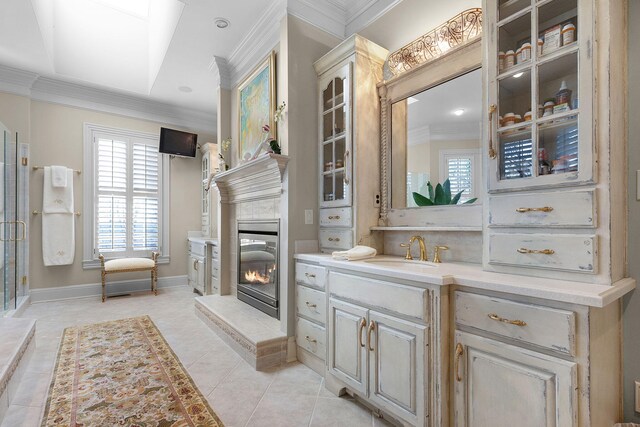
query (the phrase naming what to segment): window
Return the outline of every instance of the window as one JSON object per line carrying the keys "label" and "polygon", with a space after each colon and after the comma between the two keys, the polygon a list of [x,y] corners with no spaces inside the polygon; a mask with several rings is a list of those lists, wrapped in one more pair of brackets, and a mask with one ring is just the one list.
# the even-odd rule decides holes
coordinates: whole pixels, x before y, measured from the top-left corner
{"label": "window", "polygon": [[448,150],[442,150],[439,152],[440,162],[440,182],[444,182],[448,178],[450,182],[451,195],[454,195],[462,191],[459,203],[462,203],[472,198],[481,198],[482,192],[480,189],[481,185],[480,156],[479,150],[475,149],[452,149]]}
{"label": "window", "polygon": [[501,144],[501,151],[500,155],[503,163],[501,177],[501,179],[510,179],[527,177],[531,177],[532,173],[532,140],[528,138],[526,139],[517,139],[512,141],[508,141]]}
{"label": "window", "polygon": [[85,124],[85,190],[85,222],[84,258],[83,267],[99,267],[98,255],[103,254],[107,259],[129,256],[148,257],[152,251],[159,251],[161,255],[160,261],[168,261],[168,198],[166,194],[168,190],[168,172],[167,161],[158,152],[158,136],[149,134]]}

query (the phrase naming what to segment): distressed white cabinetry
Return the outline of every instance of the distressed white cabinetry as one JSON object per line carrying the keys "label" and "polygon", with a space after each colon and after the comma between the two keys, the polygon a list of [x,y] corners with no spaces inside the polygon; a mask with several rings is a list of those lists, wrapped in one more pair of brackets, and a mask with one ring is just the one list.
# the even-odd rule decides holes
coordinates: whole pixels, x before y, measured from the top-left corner
{"label": "distressed white cabinetry", "polygon": [[305,364],[320,374],[324,376],[326,355],[326,333],[327,313],[325,288],[326,284],[326,268],[316,265],[296,262],[295,272],[296,284],[295,289],[296,325],[296,339],[298,359]]}
{"label": "distressed white cabinetry", "polygon": [[210,285],[209,294],[220,294],[220,264],[219,245],[217,239],[208,245],[209,254],[210,276]]}
{"label": "distressed white cabinetry", "polygon": [[348,249],[359,243],[375,246],[374,242],[369,241],[369,227],[377,225],[378,209],[374,207],[374,201],[379,192],[379,163],[378,146],[374,142],[379,140],[379,104],[375,85],[382,80],[382,67],[389,51],[357,35],[353,35],[317,61],[314,65],[318,75],[319,143],[319,198],[320,246],[322,251]]}
{"label": "distressed white cabinetry", "polygon": [[211,174],[217,172],[218,156],[218,149],[216,144],[212,143],[206,143],[201,146],[202,159],[201,168],[201,204],[202,232],[204,237],[217,237],[217,228],[218,192],[217,188],[211,181]]}
{"label": "distressed white cabinetry", "polygon": [[196,290],[201,294],[204,295],[206,291],[206,243],[201,240],[196,240],[188,239],[188,272],[187,277],[189,286]]}
{"label": "distressed white cabinetry", "polygon": [[430,292],[424,289],[395,283],[331,271],[329,275],[329,299],[328,350],[327,373],[334,378],[334,390],[344,387],[407,425],[423,426],[428,425],[428,410],[431,406],[429,388],[429,371],[433,366],[429,361],[429,327],[431,315],[428,303]]}

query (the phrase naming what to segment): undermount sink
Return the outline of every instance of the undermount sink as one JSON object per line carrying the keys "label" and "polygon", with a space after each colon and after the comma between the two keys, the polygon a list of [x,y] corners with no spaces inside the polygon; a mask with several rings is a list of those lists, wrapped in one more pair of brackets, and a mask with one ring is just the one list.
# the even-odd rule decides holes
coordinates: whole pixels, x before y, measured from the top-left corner
{"label": "undermount sink", "polygon": [[399,268],[404,268],[408,269],[415,270],[429,269],[437,266],[437,264],[425,261],[420,261],[400,259],[374,259],[365,260],[365,262],[377,265],[382,267]]}

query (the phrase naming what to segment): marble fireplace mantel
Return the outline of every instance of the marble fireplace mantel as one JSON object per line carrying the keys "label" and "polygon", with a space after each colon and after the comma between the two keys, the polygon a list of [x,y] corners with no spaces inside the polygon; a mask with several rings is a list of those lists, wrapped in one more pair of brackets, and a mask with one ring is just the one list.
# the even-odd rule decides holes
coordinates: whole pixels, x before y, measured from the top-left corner
{"label": "marble fireplace mantel", "polygon": [[220,201],[223,203],[237,203],[264,198],[279,197],[282,191],[282,181],[287,164],[289,160],[288,156],[271,153],[266,153],[253,160],[235,167],[227,171],[215,175],[214,181],[220,192]]}

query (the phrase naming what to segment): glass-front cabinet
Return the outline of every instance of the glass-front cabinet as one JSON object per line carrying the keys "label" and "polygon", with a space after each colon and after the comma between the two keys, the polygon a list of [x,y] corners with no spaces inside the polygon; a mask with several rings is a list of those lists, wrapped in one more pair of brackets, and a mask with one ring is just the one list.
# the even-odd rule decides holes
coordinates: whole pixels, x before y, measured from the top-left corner
{"label": "glass-front cabinet", "polygon": [[351,63],[348,63],[335,72],[331,73],[320,82],[321,94],[320,99],[321,103],[320,168],[321,174],[320,187],[320,206],[325,207],[347,206],[351,204],[351,192],[350,177],[351,129],[350,98]]}
{"label": "glass-front cabinet", "polygon": [[592,103],[592,62],[591,58],[592,16],[591,4],[585,1],[573,0],[489,0],[485,9],[487,25],[496,29],[487,31],[489,36],[488,81],[489,123],[490,191],[554,185],[573,185],[593,182]]}

